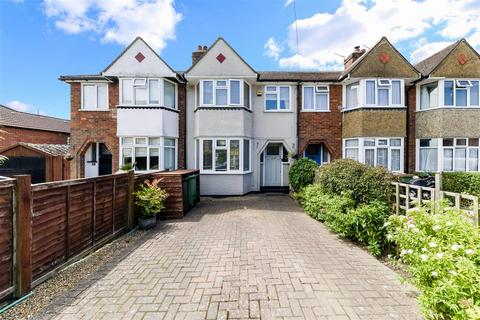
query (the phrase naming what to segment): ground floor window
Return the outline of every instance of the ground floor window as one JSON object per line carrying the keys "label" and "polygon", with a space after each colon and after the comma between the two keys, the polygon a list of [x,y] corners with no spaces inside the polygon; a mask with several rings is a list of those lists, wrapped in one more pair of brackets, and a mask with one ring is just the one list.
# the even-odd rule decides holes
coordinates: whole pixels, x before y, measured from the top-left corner
{"label": "ground floor window", "polygon": [[404,146],[403,148],[404,139],[400,137],[382,138],[384,137],[368,137],[370,138],[365,138],[343,139],[343,152],[344,158],[352,159],[373,167],[383,167],[394,172],[403,172]]}
{"label": "ground floor window", "polygon": [[304,156],[309,159],[313,160],[318,164],[320,165],[328,163],[331,161],[331,156],[328,150],[325,145],[323,143],[319,144],[312,144],[308,145],[304,152]]}
{"label": "ground floor window", "polygon": [[478,172],[480,167],[480,151],[479,138],[465,138],[460,138],[426,139],[420,139],[417,141],[418,155],[418,162],[417,169],[421,171],[428,171],[432,172],[441,171],[465,171]]}
{"label": "ground floor window", "polygon": [[202,173],[210,173],[214,172],[221,173],[231,173],[246,172],[250,171],[250,140],[241,138],[203,138],[196,141],[197,154],[196,164]]}
{"label": "ground floor window", "polygon": [[132,164],[135,170],[140,171],[171,170],[175,170],[177,166],[176,162],[177,139],[166,137],[120,137],[120,157],[122,166]]}

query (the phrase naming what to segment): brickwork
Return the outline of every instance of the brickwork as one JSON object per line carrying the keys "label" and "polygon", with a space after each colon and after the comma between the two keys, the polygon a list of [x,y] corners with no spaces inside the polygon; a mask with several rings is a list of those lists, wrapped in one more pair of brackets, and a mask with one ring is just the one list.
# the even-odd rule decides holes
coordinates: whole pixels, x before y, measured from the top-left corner
{"label": "brickwork", "polygon": [[2,127],[0,135],[3,139],[0,139],[0,150],[16,144],[20,142],[31,143],[37,143],[60,144],[66,144],[68,139],[69,135],[68,133],[55,132],[32,129],[11,127]]}
{"label": "brickwork", "polygon": [[330,112],[301,112],[302,107],[301,100],[302,90],[299,91],[298,108],[298,116],[299,122],[298,126],[299,144],[299,154],[303,154],[304,149],[310,144],[317,143],[324,143],[331,154],[332,160],[335,159],[341,158],[342,154],[342,114],[340,108],[342,104],[342,85],[330,85]]}
{"label": "brickwork", "polygon": [[117,126],[116,122],[117,106],[119,102],[119,94],[118,83],[109,83],[109,111],[89,111],[81,110],[81,83],[71,83],[71,134],[72,154],[74,158],[71,162],[71,178],[79,178],[84,176],[84,154],[92,142],[97,142],[104,143],[112,153],[112,172],[119,170],[119,141],[116,132]]}
{"label": "brickwork", "polygon": [[400,284],[398,275],[364,250],[341,239],[326,229],[324,225],[310,218],[287,196],[254,195],[239,198],[205,199],[182,221],[162,222],[153,230],[145,234],[143,242],[120,254],[75,287],[55,300],[38,319],[333,319],[398,319],[411,320],[420,319],[414,289]]}
{"label": "brickwork", "polygon": [[416,117],[416,91],[415,86],[411,86],[406,88],[407,110],[407,140],[405,144],[406,166],[406,172],[411,172],[415,171],[416,153]]}

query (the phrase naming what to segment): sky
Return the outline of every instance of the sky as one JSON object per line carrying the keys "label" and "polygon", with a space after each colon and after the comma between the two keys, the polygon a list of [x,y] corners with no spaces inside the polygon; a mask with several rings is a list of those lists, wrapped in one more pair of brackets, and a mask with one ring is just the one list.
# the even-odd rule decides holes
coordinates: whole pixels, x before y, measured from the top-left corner
{"label": "sky", "polygon": [[69,85],[58,80],[59,75],[93,74],[101,72],[136,36],[142,36],[174,70],[184,71],[191,65],[191,53],[199,44],[210,46],[218,36],[224,37],[255,70],[341,70],[345,58],[357,44],[367,49],[373,46],[382,36],[386,36],[409,61],[415,63],[463,37],[476,49],[480,51],[480,0],[251,0],[62,0],[0,0],[0,103],[18,110],[69,119],[70,106]]}

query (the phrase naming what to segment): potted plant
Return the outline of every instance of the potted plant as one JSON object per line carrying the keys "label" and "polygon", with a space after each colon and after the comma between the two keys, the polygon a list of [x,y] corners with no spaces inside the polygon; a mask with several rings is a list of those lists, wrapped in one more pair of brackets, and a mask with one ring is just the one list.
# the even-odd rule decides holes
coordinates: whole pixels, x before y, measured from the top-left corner
{"label": "potted plant", "polygon": [[139,227],[144,230],[152,228],[156,225],[156,215],[160,213],[165,207],[164,203],[168,196],[169,196],[167,192],[159,187],[160,179],[154,179],[152,180],[146,180],[139,188],[135,193],[135,204],[141,211],[139,219],[138,218]]}

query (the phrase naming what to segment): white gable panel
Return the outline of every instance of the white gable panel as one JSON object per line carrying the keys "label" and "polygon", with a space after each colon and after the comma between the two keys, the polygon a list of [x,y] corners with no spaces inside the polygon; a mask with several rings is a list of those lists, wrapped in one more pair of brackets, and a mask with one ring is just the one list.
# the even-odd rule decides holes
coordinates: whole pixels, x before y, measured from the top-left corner
{"label": "white gable panel", "polygon": [[[247,65],[223,39],[219,39],[208,51],[202,59],[187,72],[187,77],[256,77],[256,73]],[[218,61],[217,58],[221,53],[226,59],[222,62]]]}
{"label": "white gable panel", "polygon": [[[113,63],[102,74],[106,76],[129,77],[148,77],[152,76],[159,77],[174,77],[175,73],[171,69],[165,62],[160,59],[157,55],[141,38],[137,38]],[[145,57],[140,61],[135,58],[139,53]]]}

